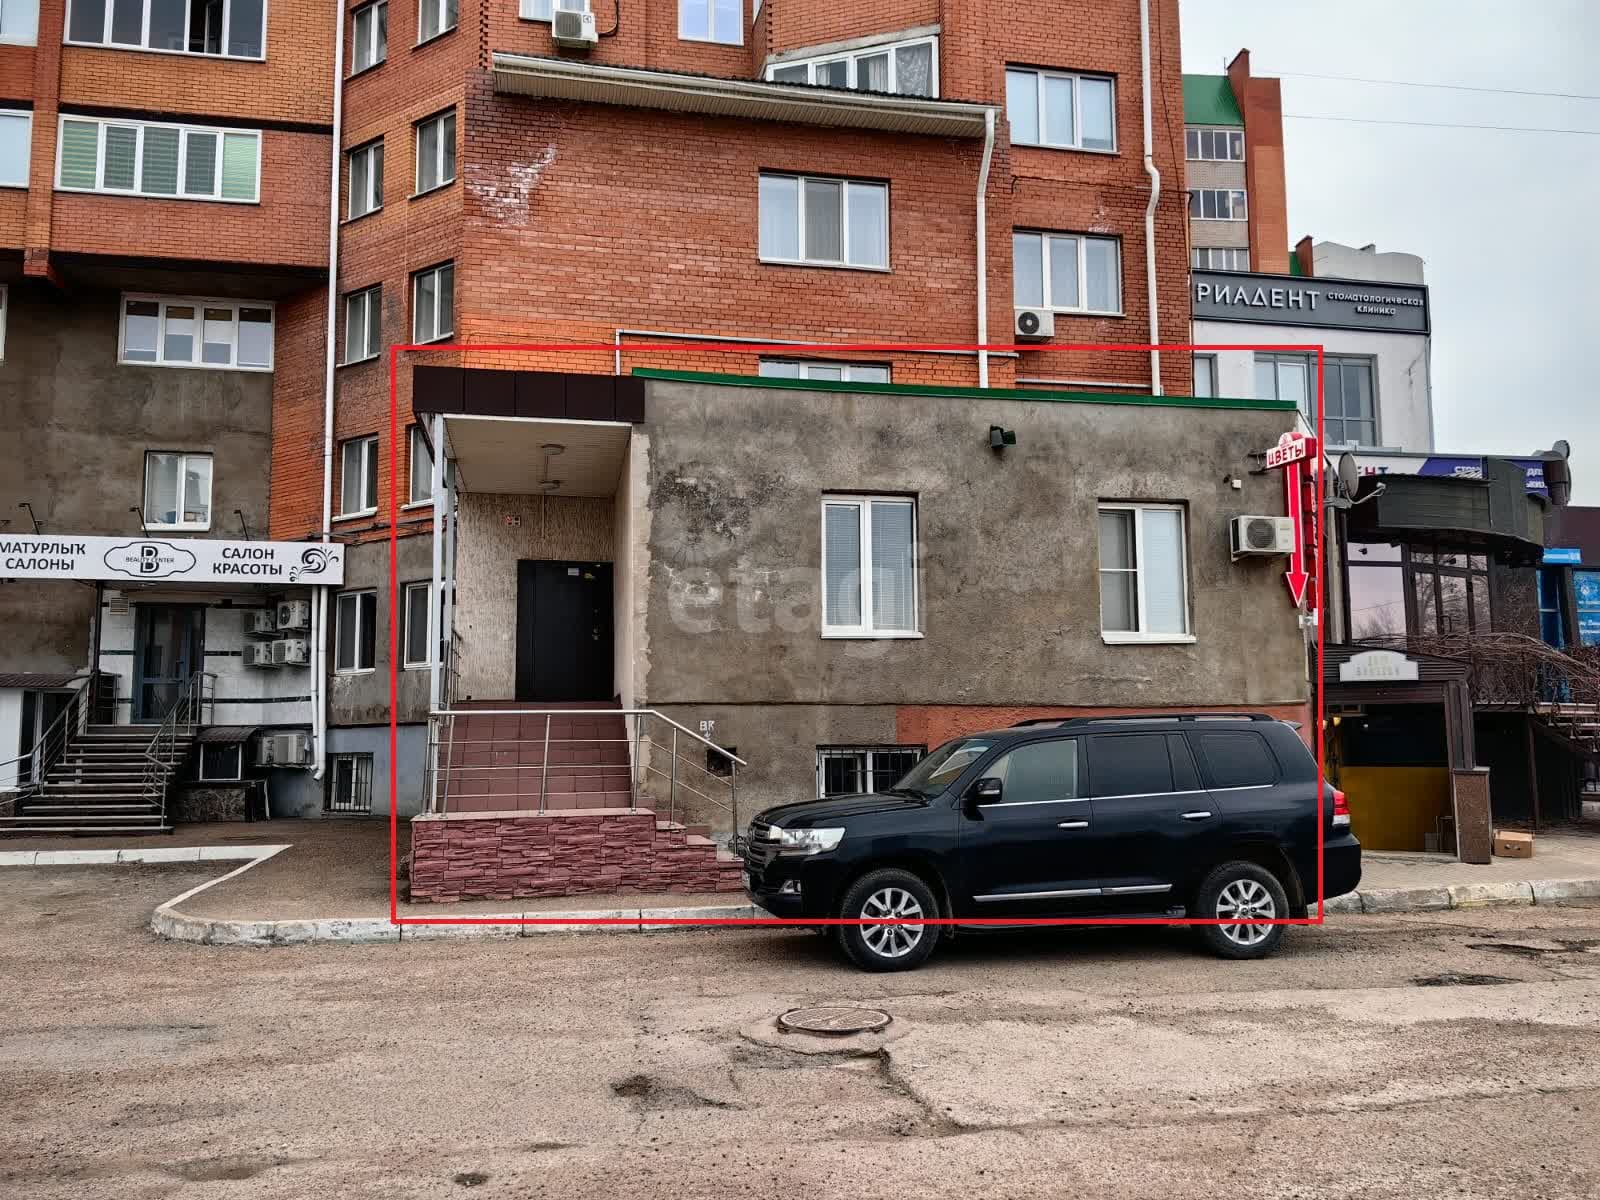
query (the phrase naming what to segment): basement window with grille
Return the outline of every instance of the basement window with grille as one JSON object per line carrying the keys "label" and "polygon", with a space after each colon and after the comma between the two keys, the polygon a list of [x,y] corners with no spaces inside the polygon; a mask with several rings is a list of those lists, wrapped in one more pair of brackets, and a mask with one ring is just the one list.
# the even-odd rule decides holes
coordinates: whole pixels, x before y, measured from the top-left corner
{"label": "basement window with grille", "polygon": [[889,745],[885,746],[820,746],[817,751],[817,793],[819,798],[877,792],[890,788],[924,756],[926,749],[919,745]]}
{"label": "basement window with grille", "polygon": [[330,780],[327,811],[334,813],[370,813],[373,769],[373,754],[336,754],[331,757]]}

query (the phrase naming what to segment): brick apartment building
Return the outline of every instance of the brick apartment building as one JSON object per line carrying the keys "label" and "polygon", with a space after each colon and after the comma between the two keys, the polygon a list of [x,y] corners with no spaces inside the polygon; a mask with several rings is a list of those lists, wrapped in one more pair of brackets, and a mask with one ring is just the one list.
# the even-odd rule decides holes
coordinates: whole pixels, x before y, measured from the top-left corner
{"label": "brick apartment building", "polygon": [[[257,0],[232,0],[220,32],[201,9],[171,35],[178,57],[125,45],[134,23],[121,7],[76,13],[42,0],[33,45],[9,48],[29,85],[0,106],[29,117],[27,190],[0,193],[12,330],[0,378],[25,391],[41,369],[26,347],[58,328],[76,287],[103,291],[107,312],[156,296],[158,320],[181,322],[209,297],[272,302],[271,373],[136,370],[111,352],[54,368],[111,372],[128,386],[207,401],[248,385],[260,431],[248,457],[266,514],[239,504],[251,537],[321,549],[343,579],[309,591],[308,665],[237,674],[297,703],[310,771],[269,786],[274,814],[381,810],[389,792],[390,665],[397,667],[399,753],[391,765],[402,811],[437,818],[651,798],[726,829],[707,793],[746,788],[738,807],[883,784],[924,748],[954,733],[1024,714],[1105,707],[1254,705],[1305,714],[1299,669],[1247,672],[1236,617],[1249,612],[1251,645],[1298,646],[1294,615],[1271,563],[1229,560],[1228,522],[1282,502],[1247,466],[1293,419],[1284,401],[1191,399],[1191,356],[1141,351],[1050,353],[1053,344],[1185,343],[1191,323],[1177,0],[1056,0],[1030,6],[901,0],[870,11],[789,0],[677,0],[631,8],[594,0],[375,0],[329,15],[273,4],[262,50],[224,56]],[[84,168],[71,111],[97,122],[167,118],[216,128],[220,204],[102,192],[126,136]],[[118,461],[97,517],[46,522],[45,533],[127,533],[143,475]],[[715,885],[727,872],[678,829],[651,879]],[[584,352],[406,350],[398,361],[398,438],[389,437],[389,347],[430,344],[588,343]],[[209,536],[232,516],[220,460],[242,406],[220,411]],[[70,618],[49,665],[63,672],[87,662],[83,619]],[[995,351],[809,350],[847,342],[1004,345]],[[655,717],[537,715],[550,704],[651,709]],[[462,704],[534,714],[429,720],[429,711]],[[242,151],[227,135],[258,135],[261,161],[247,196]],[[1012,650],[974,635],[1030,627]],[[390,534],[397,544],[398,604],[388,599]],[[460,872],[419,892],[463,895]],[[446,844],[444,820],[419,832],[419,846]],[[1015,565],[983,572],[985,554],[1003,546]]]}

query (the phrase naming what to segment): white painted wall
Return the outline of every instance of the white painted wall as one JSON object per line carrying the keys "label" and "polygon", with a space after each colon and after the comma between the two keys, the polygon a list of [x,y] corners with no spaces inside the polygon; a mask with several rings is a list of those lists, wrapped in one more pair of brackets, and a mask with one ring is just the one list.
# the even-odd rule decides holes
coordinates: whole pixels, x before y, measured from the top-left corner
{"label": "white painted wall", "polygon": [[1328,241],[1313,243],[1313,272],[1314,276],[1424,285],[1424,262],[1421,257],[1403,252],[1379,252],[1374,244],[1358,248]]}
{"label": "white painted wall", "polygon": [[[1193,323],[1195,344],[1322,345],[1326,354],[1368,357],[1376,360],[1375,378],[1379,444],[1387,448],[1424,452],[1434,450],[1431,411],[1431,387],[1427,336],[1237,322],[1197,321]],[[1246,351],[1217,351],[1218,393],[1227,397],[1252,397],[1255,393],[1253,352]]]}
{"label": "white painted wall", "polygon": [[8,688],[0,690],[0,792],[14,789],[17,776],[17,763],[4,761],[16,758],[20,745],[23,690]]}

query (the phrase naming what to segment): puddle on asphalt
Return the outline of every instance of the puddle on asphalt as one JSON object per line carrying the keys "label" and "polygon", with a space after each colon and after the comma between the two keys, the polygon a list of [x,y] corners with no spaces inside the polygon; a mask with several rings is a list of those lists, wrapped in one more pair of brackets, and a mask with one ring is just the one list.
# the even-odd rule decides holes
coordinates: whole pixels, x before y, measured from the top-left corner
{"label": "puddle on asphalt", "polygon": [[1447,972],[1439,975],[1419,977],[1412,980],[1413,985],[1420,987],[1472,986],[1486,986],[1512,984],[1520,981],[1511,978],[1488,974]]}

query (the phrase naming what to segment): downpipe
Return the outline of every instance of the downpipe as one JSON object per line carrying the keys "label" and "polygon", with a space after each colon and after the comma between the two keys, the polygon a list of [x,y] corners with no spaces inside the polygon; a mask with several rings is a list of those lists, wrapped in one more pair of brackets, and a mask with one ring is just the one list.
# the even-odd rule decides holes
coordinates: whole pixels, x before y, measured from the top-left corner
{"label": "downpipe", "polygon": [[1142,99],[1144,169],[1150,181],[1150,194],[1145,213],[1145,242],[1151,374],[1151,395],[1163,395],[1160,364],[1160,352],[1156,347],[1160,344],[1156,258],[1156,239],[1155,216],[1161,192],[1161,177],[1154,160],[1153,137],[1149,0],[1140,0]]}

